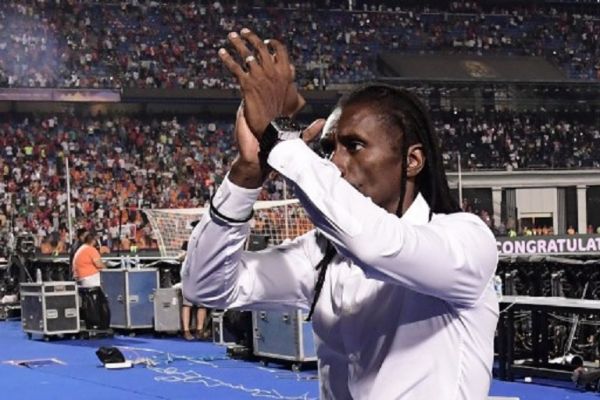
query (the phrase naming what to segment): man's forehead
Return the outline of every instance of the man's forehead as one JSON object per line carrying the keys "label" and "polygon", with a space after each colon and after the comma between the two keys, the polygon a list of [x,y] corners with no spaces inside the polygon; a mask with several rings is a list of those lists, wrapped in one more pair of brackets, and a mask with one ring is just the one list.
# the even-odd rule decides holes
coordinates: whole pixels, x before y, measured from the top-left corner
{"label": "man's forehead", "polygon": [[332,112],[327,119],[323,128],[321,138],[329,137],[334,134],[341,115],[342,111],[341,107],[336,107]]}

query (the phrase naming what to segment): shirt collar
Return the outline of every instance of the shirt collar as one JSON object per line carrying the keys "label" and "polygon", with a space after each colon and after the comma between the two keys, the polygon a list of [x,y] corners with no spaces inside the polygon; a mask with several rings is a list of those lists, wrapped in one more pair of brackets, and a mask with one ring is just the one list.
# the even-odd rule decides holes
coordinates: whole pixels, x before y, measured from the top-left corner
{"label": "shirt collar", "polygon": [[420,192],[416,197],[413,202],[402,216],[402,219],[413,224],[425,224],[429,222],[429,216],[430,208],[427,202],[424,198]]}

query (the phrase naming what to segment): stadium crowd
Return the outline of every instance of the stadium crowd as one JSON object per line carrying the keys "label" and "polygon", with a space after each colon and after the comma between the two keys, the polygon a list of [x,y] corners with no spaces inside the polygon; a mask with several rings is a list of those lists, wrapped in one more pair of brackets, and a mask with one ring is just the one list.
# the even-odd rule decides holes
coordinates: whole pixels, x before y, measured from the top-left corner
{"label": "stadium crowd", "polygon": [[113,241],[122,236],[123,230],[129,230],[140,248],[152,247],[150,228],[139,211],[141,207],[164,208],[182,208],[203,206],[235,153],[235,148],[231,142],[231,124],[200,123],[192,118],[181,124],[176,118],[145,120],[127,117],[115,117],[103,119],[84,119],[62,115],[43,118],[28,117],[18,121],[4,121],[0,127],[2,147],[0,190],[2,201],[0,217],[5,220],[15,215],[15,226],[23,230],[34,232],[40,243],[45,237],[54,249],[66,241],[66,213],[67,203],[65,173],[65,158],[69,158],[72,204],[78,225],[95,229],[109,248],[119,246]]}
{"label": "stadium crowd", "polygon": [[[231,122],[203,120],[193,117],[156,117],[122,116],[79,117],[66,114],[51,116],[4,116],[0,123],[0,227],[11,219],[20,230],[33,232],[44,252],[63,251],[67,240],[66,211],[66,158],[69,162],[72,209],[77,226],[98,231],[107,249],[128,248],[132,243],[121,243],[119,238],[126,237],[139,248],[156,247],[151,230],[141,208],[191,208],[204,206],[219,183],[236,153]],[[596,156],[600,151],[600,132],[597,122],[569,122],[543,114],[519,114],[506,112],[482,115],[445,113],[435,114],[435,124],[441,136],[446,166],[449,170],[457,170],[456,155],[461,153],[463,169],[490,169],[600,167],[600,162]],[[270,180],[260,197],[265,200],[277,200],[285,197],[282,181]],[[268,221],[258,221],[259,227],[268,230]]]}
{"label": "stadium crowd", "polygon": [[[323,89],[333,85],[372,80],[376,75],[376,55],[383,51],[534,55],[545,57],[563,69],[568,77],[580,80],[600,80],[600,17],[596,11],[570,12],[549,6],[523,5],[510,8],[484,8],[477,2],[417,2],[400,8],[395,1],[328,0],[284,3],[255,7],[253,1],[188,1],[166,2],[139,0],[108,2],[93,0],[7,0],[0,3],[0,87],[135,88],[191,89],[204,88],[230,89],[236,86],[217,58],[217,50],[226,45],[226,33],[246,26],[256,28],[263,37],[278,37],[286,43],[296,66],[299,85],[305,89]],[[10,222],[20,230],[33,232],[41,249],[46,253],[66,251],[66,159],[69,165],[73,215],[76,226],[98,231],[105,249],[154,248],[157,244],[141,208],[184,208],[204,206],[235,156],[231,122],[182,117],[117,116],[83,117],[67,114],[44,116],[2,114],[0,121],[0,230]],[[433,119],[442,139],[446,169],[456,170],[460,153],[462,169],[583,168],[599,167],[600,133],[597,117],[580,118],[539,113],[496,112],[483,114],[437,112]],[[278,200],[284,197],[282,181],[270,180],[260,199]],[[266,232],[273,228],[267,211],[258,214],[256,230]],[[490,224],[492,219],[486,210],[472,209]],[[304,215],[292,216],[306,222]]]}
{"label": "stadium crowd", "polygon": [[600,150],[600,124],[596,117],[588,120],[570,115],[558,116],[542,112],[534,113],[496,112],[483,114],[461,113],[440,113],[435,121],[436,127],[443,141],[444,159],[447,170],[457,170],[457,158],[460,153],[462,168],[467,170],[488,169],[514,170],[521,168],[600,168],[600,160],[597,156]]}
{"label": "stadium crowd", "polygon": [[444,7],[425,5],[401,8],[374,2],[358,2],[356,10],[347,10],[347,1],[304,2],[255,9],[252,2],[166,2],[135,0],[105,3],[91,0],[44,1],[40,0],[8,0],[0,3],[0,87],[199,88],[230,88],[236,86],[228,74],[224,74],[215,52],[225,44],[226,33],[246,26],[258,29],[261,37],[278,37],[287,44],[296,65],[301,86],[307,89],[319,89],[334,84],[371,80],[376,74],[375,61],[380,51],[423,52],[463,52],[481,54],[507,54],[543,56],[561,67],[570,79],[600,80],[600,23],[598,14],[575,13],[549,7],[520,6],[510,9],[482,9],[474,2],[453,2]]}

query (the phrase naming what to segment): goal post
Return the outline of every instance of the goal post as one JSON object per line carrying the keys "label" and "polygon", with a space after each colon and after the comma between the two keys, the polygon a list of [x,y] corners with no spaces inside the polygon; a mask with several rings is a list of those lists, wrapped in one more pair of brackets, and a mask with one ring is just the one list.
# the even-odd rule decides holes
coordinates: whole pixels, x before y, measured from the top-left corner
{"label": "goal post", "polygon": [[156,239],[161,257],[175,257],[181,253],[184,242],[187,241],[193,228],[192,223],[199,220],[207,210],[203,208],[189,208],[187,209],[142,209],[146,216]]}
{"label": "goal post", "polygon": [[[267,236],[269,246],[280,244],[284,240],[292,239],[305,233],[314,227],[297,199],[285,200],[259,201],[254,204],[254,215],[250,222],[251,234]],[[195,221],[199,221],[208,210],[207,208],[194,208],[190,209],[142,209],[146,215],[158,244],[161,257],[175,257],[182,252],[183,243],[189,239]]]}

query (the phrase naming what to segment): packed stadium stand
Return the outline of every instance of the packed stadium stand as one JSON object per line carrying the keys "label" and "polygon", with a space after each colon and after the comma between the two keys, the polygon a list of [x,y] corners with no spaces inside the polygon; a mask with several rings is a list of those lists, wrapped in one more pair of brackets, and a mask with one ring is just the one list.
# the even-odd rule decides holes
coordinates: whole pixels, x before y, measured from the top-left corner
{"label": "packed stadium stand", "polygon": [[410,7],[389,6],[382,2],[361,2],[348,11],[348,2],[319,2],[312,6],[306,3],[274,4],[270,7],[254,7],[252,2],[215,2],[211,3],[139,1],[107,3],[92,1],[10,1],[0,4],[0,21],[4,34],[0,40],[0,86],[15,87],[118,87],[157,88],[231,88],[236,84],[221,68],[216,53],[225,43],[225,33],[246,26],[255,27],[262,36],[279,38],[287,44],[297,67],[300,86],[309,89],[321,89],[333,84],[360,82],[373,79],[377,74],[376,62],[379,53],[388,51],[407,53],[459,53],[485,55],[516,55],[539,56],[560,67],[568,79],[600,80],[599,15],[593,8],[571,11],[567,6],[523,5],[512,8],[482,7],[474,3],[454,3],[438,2]]}
{"label": "packed stadium stand", "polygon": [[[152,247],[151,233],[137,209],[144,208],[186,208],[203,207],[223,177],[236,153],[231,120],[214,121],[187,116],[150,117],[130,116],[83,117],[74,115],[24,116],[5,117],[1,123],[0,160],[0,220],[5,222],[13,216],[15,225],[21,229],[34,232],[40,246],[45,242],[66,242],[65,220],[66,198],[64,190],[65,156],[69,154],[73,206],[78,224],[101,232],[108,247],[114,248],[113,241],[124,224],[137,223],[137,241],[141,248]],[[599,167],[600,135],[598,120],[588,115],[558,115],[550,118],[544,113],[521,113],[505,111],[485,114],[467,113],[437,113],[435,123],[441,138],[447,170],[457,170],[457,155],[461,154],[462,168],[466,170],[496,169],[500,170],[570,168],[595,168]],[[265,187],[261,200],[277,200],[283,198],[282,185],[276,181]]]}
{"label": "packed stadium stand", "polygon": [[[419,93],[432,107],[435,126],[441,138],[446,169],[463,171],[586,168],[598,168],[599,120],[592,101],[597,94],[582,83],[599,79],[599,16],[597,8],[574,4],[499,5],[473,2],[408,2],[400,8],[395,2],[334,1],[278,3],[261,2],[49,1],[4,1],[0,6],[0,23],[5,34],[0,39],[0,88],[120,88],[126,101],[144,103],[150,90],[162,90],[158,96],[171,97],[176,90],[200,91],[220,88],[224,94],[237,86],[218,61],[216,50],[226,45],[225,33],[246,26],[255,27],[262,36],[279,38],[288,46],[295,64],[300,87],[314,92],[386,77],[396,66],[382,55],[415,60],[416,71],[432,68],[450,74],[450,54],[476,80],[474,87],[467,82],[432,84],[425,79],[417,84],[399,71],[400,82]],[[206,103],[202,113],[177,113],[157,106],[158,113],[137,108],[134,112],[121,109],[99,113],[71,109],[3,113],[0,119],[1,178],[0,183],[0,224],[35,233],[37,247],[46,253],[67,251],[65,178],[65,158],[69,157],[75,226],[96,227],[107,249],[119,248],[124,225],[136,225],[134,238],[141,249],[157,246],[141,208],[191,208],[204,206],[235,155],[230,114],[214,112],[217,105],[181,95],[186,106],[195,101]],[[520,88],[515,90],[525,99],[519,107],[514,87],[480,89],[497,74],[512,71],[502,63],[502,56],[517,62],[517,74],[533,65],[557,69],[563,82],[580,82],[571,93],[571,86]],[[478,206],[479,201],[465,196],[464,206],[491,223],[491,206]],[[260,199],[276,200],[284,197],[281,181],[267,184]],[[464,103],[481,92],[482,104]],[[325,116],[313,111],[303,119]],[[330,99],[323,109],[330,109],[334,102]]]}

